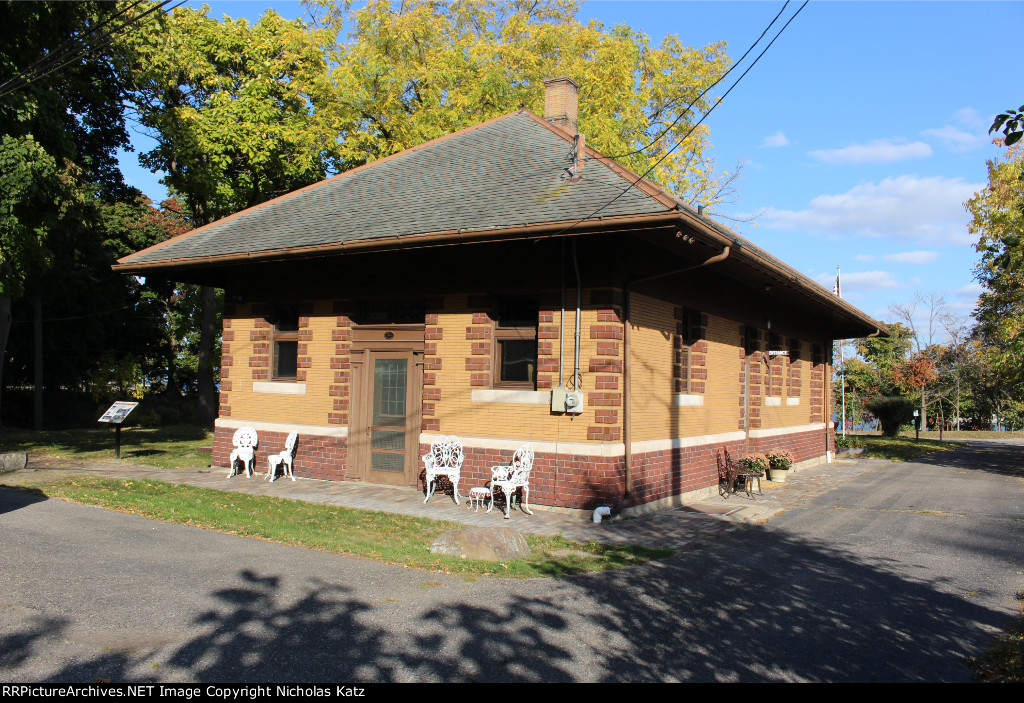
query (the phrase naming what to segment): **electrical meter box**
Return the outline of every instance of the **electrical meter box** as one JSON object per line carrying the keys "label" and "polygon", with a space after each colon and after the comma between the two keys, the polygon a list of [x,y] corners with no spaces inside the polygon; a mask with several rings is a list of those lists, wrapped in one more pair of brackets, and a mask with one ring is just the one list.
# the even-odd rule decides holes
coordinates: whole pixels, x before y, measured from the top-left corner
{"label": "electrical meter box", "polygon": [[574,414],[581,414],[584,410],[584,395],[582,391],[570,391],[564,386],[559,386],[552,389],[552,401],[551,408],[553,412],[562,412]]}

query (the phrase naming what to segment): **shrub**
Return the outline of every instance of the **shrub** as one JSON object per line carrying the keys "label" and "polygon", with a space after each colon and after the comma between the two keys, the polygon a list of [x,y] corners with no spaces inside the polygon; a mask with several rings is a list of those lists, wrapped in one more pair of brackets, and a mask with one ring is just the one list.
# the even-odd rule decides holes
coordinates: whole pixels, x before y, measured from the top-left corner
{"label": "shrub", "polygon": [[793,461],[791,453],[785,449],[777,448],[767,451],[766,457],[772,467],[783,469],[787,469],[792,465]]}
{"label": "shrub", "polygon": [[882,427],[883,436],[894,437],[898,435],[901,425],[911,422],[913,417],[914,403],[908,399],[898,396],[874,398],[866,403],[866,409],[879,419]]}
{"label": "shrub", "polygon": [[863,446],[863,441],[857,436],[849,435],[846,437],[837,436],[835,439],[835,444],[837,449],[844,449],[859,448]]}

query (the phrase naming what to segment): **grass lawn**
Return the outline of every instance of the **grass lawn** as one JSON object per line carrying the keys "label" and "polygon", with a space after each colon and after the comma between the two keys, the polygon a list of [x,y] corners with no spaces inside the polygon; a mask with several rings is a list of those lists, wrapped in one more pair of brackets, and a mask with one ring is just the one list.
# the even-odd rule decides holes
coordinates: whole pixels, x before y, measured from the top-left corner
{"label": "grass lawn", "polygon": [[994,644],[981,655],[968,659],[968,666],[974,670],[979,680],[983,682],[997,682],[1002,683],[1015,682],[1019,683],[1024,682],[1024,591],[1016,594],[1022,610],[1015,623],[1000,635]]}
{"label": "grass lawn", "polygon": [[16,472],[0,475],[1,486],[171,522],[216,530],[225,533],[364,558],[423,570],[463,575],[467,578],[490,575],[526,578],[556,576],[628,566],[671,556],[672,550],[621,545],[583,544],[558,537],[524,536],[533,553],[528,558],[498,563],[431,554],[428,548],[441,533],[464,526],[455,523],[285,499],[198,488],[157,481],[118,479],[52,472]]}
{"label": "grass lawn", "polygon": [[851,446],[861,447],[865,448],[865,453],[856,456],[860,458],[870,458],[885,459],[891,461],[913,461],[929,453],[947,451],[964,447],[965,443],[951,440],[923,439],[915,440],[913,436],[885,437],[878,434],[857,434],[847,436]]}
{"label": "grass lawn", "polygon": [[[124,427],[121,432],[121,460],[131,463],[151,465],[160,468],[189,468],[209,466],[210,454],[199,454],[198,448],[212,446],[214,435],[203,428],[191,424],[158,428]],[[34,456],[46,456],[61,459],[114,460],[115,434],[114,427],[99,427],[92,429],[34,431],[5,429],[0,435],[0,453],[15,452],[26,452]]]}

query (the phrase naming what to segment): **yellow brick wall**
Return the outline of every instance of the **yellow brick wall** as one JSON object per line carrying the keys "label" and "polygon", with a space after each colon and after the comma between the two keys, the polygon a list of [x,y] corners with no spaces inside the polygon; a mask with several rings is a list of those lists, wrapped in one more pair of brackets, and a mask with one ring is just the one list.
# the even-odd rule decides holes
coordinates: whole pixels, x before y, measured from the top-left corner
{"label": "yellow brick wall", "polygon": [[[762,390],[761,429],[771,429],[797,425],[807,424],[809,416],[810,372],[811,365],[808,359],[810,352],[810,346],[801,342],[800,359],[794,361],[788,357],[768,358],[768,362],[761,361],[763,375],[766,381]],[[799,365],[801,370],[799,404],[794,406],[787,405],[789,394],[788,373],[790,364]],[[774,365],[779,365],[782,369],[782,375],[776,377],[770,388],[767,382]],[[777,406],[764,405],[764,397],[781,398],[781,404]]]}
{"label": "yellow brick wall", "polygon": [[[738,323],[708,314],[706,367],[707,377],[702,407],[677,406],[673,367],[676,353],[677,323],[673,304],[634,293],[632,304],[632,385],[633,441],[640,441],[721,433],[735,431],[741,418],[742,364],[739,354],[740,337]],[[473,357],[473,339],[466,339],[466,328],[476,326],[465,296],[446,297],[444,311],[437,313],[437,326],[443,330],[443,338],[436,341],[436,354],[444,366],[434,373],[441,397],[432,405],[441,432],[468,436],[587,442],[589,429],[595,426],[596,411],[618,411],[618,423],[604,426],[621,429],[622,406],[597,406],[588,401],[592,391],[623,395],[622,374],[614,371],[590,371],[590,360],[612,358],[606,346],[616,340],[591,338],[591,327],[612,325],[597,309],[582,310],[580,362],[587,405],[582,416],[552,414],[549,406],[472,401],[472,390],[492,387],[471,386],[471,371],[466,369],[465,359]],[[255,355],[252,337],[259,319],[248,305],[239,305],[231,320],[229,390],[225,395],[231,418],[328,426],[334,403],[329,391],[336,378],[329,362],[336,351],[335,333],[337,320],[330,301],[316,301],[309,316],[306,355],[312,360],[306,372],[305,395],[254,393],[249,358]],[[762,405],[769,386],[762,384],[760,412],[762,430],[809,423],[812,380],[811,343],[801,341],[800,405],[787,407],[787,375],[772,394],[782,397],[782,406]],[[574,353],[575,309],[566,310],[563,373],[565,383],[571,382]],[[540,326],[558,329],[560,312],[554,310],[553,318]],[[558,361],[559,339],[550,339],[554,361]],[[540,373],[557,385],[557,370]],[[831,392],[825,392],[827,418]],[[604,379],[604,388],[597,386],[598,377]],[[764,379],[769,368],[762,362]]]}
{"label": "yellow brick wall", "polygon": [[330,367],[330,359],[334,352],[336,343],[332,339],[332,332],[335,328],[337,316],[332,314],[331,301],[317,301],[309,318],[309,341],[305,342],[307,353],[300,356],[308,356],[312,363],[306,371],[305,395],[289,395],[253,392],[253,380],[248,360],[253,354],[255,343],[250,339],[258,321],[263,319],[252,315],[252,305],[239,305],[230,323],[235,338],[229,343],[232,362],[230,369],[231,390],[228,394],[228,404],[231,409],[231,417],[260,422],[286,422],[326,426],[334,402],[328,391],[335,375]]}
{"label": "yellow brick wall", "polygon": [[[452,296],[445,299],[445,311],[437,313],[437,326],[443,329],[443,338],[436,342],[436,354],[442,361],[442,369],[436,372],[436,385],[440,390],[440,399],[434,403],[434,417],[439,420],[441,433],[467,436],[552,441],[556,439],[574,442],[587,441],[587,429],[592,421],[594,409],[588,406],[582,416],[574,417],[551,413],[550,404],[536,405],[472,401],[472,390],[490,390],[491,386],[471,386],[471,371],[465,368],[465,359],[473,357],[472,348],[475,339],[466,339],[466,328],[474,326],[473,313],[469,308],[465,296]],[[598,323],[596,310],[583,310],[581,316],[581,362],[584,392],[593,389],[592,381],[598,374],[589,372],[588,359],[597,356],[597,340],[589,339],[589,326]],[[574,360],[575,309],[566,310],[563,368],[563,379],[567,384],[571,378]],[[553,321],[542,323],[542,327],[559,327],[560,311],[555,309]],[[560,340],[552,341],[554,357],[557,361]],[[552,384],[558,385],[557,370],[552,373]]]}
{"label": "yellow brick wall", "polygon": [[743,388],[741,380],[742,362],[740,356],[741,342],[738,323],[721,317],[709,316],[708,343],[708,376],[704,410],[706,415],[703,423],[694,421],[683,436],[721,433],[736,431],[741,415],[740,400]]}
{"label": "yellow brick wall", "polygon": [[735,431],[738,423],[741,385],[738,379],[741,369],[737,346],[739,339],[736,323],[708,314],[707,343],[707,376],[703,407],[677,406],[673,369],[677,345],[677,324],[673,304],[633,293],[631,304],[631,352],[633,441],[640,441],[701,435]]}

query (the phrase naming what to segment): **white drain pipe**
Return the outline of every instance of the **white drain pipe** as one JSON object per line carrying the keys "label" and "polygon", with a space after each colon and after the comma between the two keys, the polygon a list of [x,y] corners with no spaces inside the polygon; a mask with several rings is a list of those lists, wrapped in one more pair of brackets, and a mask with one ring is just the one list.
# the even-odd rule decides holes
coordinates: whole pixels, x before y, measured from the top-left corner
{"label": "white drain pipe", "polygon": [[602,506],[595,509],[593,513],[593,522],[596,524],[600,524],[602,521],[602,516],[609,516],[611,513],[611,508],[607,506]]}

